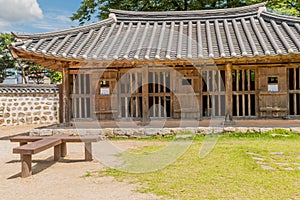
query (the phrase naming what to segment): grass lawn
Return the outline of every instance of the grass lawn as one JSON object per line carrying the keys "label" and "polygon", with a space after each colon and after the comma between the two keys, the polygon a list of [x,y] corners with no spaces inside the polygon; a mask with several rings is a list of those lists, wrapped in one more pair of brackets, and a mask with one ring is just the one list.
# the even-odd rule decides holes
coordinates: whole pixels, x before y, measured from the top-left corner
{"label": "grass lawn", "polygon": [[[100,171],[98,175],[111,175],[115,177],[119,180],[127,180],[143,184],[140,192],[151,192],[160,196],[164,199],[234,199],[300,199],[300,136],[292,133],[283,133],[279,130],[279,135],[271,136],[271,133],[261,134],[241,134],[237,133],[229,136],[221,136],[214,149],[204,158],[199,157],[199,150],[204,140],[204,137],[197,137],[191,146],[181,157],[171,164],[161,170],[149,173],[127,173],[112,169],[108,169],[105,171]],[[152,140],[149,140],[149,146],[134,150],[135,153],[148,154],[158,149],[162,149],[162,146],[151,145]],[[279,136],[282,134],[289,134],[289,137]]]}

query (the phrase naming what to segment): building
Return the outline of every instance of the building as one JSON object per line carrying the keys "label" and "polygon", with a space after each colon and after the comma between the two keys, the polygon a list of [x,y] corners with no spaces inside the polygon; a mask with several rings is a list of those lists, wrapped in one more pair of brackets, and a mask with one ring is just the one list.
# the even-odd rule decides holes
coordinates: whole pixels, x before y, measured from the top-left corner
{"label": "building", "polygon": [[205,119],[213,117],[222,117],[228,121],[235,119],[262,118],[296,118],[300,116],[300,34],[300,19],[274,14],[266,11],[265,3],[243,7],[229,9],[211,10],[158,12],[137,12],[112,10],[108,19],[95,23],[56,32],[28,35],[15,35],[16,41],[10,47],[14,56],[31,61],[51,69],[63,71],[63,93],[62,114],[65,123],[73,119],[85,119],[114,120],[131,119],[145,122],[152,118],[183,119]]}

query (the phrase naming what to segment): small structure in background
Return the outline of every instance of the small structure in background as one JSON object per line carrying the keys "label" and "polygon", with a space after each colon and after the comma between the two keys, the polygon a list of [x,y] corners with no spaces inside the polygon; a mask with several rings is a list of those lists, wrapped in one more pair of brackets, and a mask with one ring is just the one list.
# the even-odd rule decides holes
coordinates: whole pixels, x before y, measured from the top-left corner
{"label": "small structure in background", "polygon": [[4,84],[23,84],[22,77],[21,73],[18,70],[11,68],[7,69],[6,68],[6,72],[8,75],[5,80],[1,83]]}

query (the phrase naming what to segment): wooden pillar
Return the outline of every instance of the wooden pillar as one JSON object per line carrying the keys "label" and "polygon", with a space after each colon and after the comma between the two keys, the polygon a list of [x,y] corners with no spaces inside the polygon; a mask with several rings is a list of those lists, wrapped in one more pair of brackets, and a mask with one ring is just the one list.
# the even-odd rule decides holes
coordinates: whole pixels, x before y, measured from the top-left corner
{"label": "wooden pillar", "polygon": [[149,69],[148,65],[144,65],[142,69],[142,105],[143,111],[142,116],[143,123],[147,123],[149,120],[149,95],[148,82],[149,84],[148,77],[148,73]]}
{"label": "wooden pillar", "polygon": [[69,72],[68,67],[67,65],[63,65],[62,76],[62,104],[60,105],[62,113],[62,118],[60,121],[60,122],[65,124],[68,125],[70,121],[70,93],[69,86],[70,88]]}
{"label": "wooden pillar", "polygon": [[21,177],[24,178],[25,178],[32,175],[32,155],[27,155],[21,154]]}
{"label": "wooden pillar", "polygon": [[232,63],[227,63],[226,66],[226,98],[225,97],[226,105],[226,113],[225,122],[231,122],[232,120]]}
{"label": "wooden pillar", "polygon": [[85,160],[88,161],[92,161],[92,146],[91,142],[85,142]]}

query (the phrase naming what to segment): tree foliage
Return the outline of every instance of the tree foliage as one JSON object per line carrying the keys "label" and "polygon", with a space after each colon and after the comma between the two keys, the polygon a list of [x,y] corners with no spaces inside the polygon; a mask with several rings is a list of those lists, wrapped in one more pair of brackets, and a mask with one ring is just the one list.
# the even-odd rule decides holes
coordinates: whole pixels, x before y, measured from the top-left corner
{"label": "tree foliage", "polygon": [[20,70],[24,80],[24,83],[27,83],[25,77],[26,76],[30,76],[35,83],[38,84],[42,84],[45,73],[47,71],[47,75],[49,76],[51,83],[60,83],[62,79],[61,77],[61,73],[52,70],[45,70],[45,68],[30,62],[16,59],[12,56],[8,47],[8,45],[14,41],[14,38],[12,34],[6,33],[0,33],[0,83],[2,83],[9,74],[7,73],[7,69],[12,69]]}
{"label": "tree foliage", "polygon": [[[165,1],[157,0],[82,0],[81,5],[75,13],[71,17],[72,20],[78,20],[80,24],[84,24],[85,22],[90,21],[95,18],[98,19],[103,19],[107,18],[109,13],[109,9],[115,9],[137,11],[175,11],[194,10],[207,9],[230,8],[237,7],[254,4],[255,3],[263,2],[266,0],[163,0]],[[273,0],[269,1],[267,6],[272,10],[281,14],[286,14],[290,15],[299,16],[300,14],[300,1],[284,0]]]}
{"label": "tree foliage", "polygon": [[51,84],[57,84],[62,82],[62,73],[54,71],[55,70],[48,70],[47,73],[46,73],[49,78],[50,78]]}
{"label": "tree foliage", "polygon": [[6,70],[9,68],[15,68],[16,64],[15,61],[11,55],[9,50],[7,46],[9,44],[13,41],[13,36],[10,34],[4,33],[0,33],[0,83],[2,83],[9,74],[7,74]]}
{"label": "tree foliage", "polygon": [[280,14],[283,14],[293,16],[300,17],[300,2],[299,0],[295,1],[289,0],[272,0],[271,2],[270,0],[268,4],[272,10]]}

